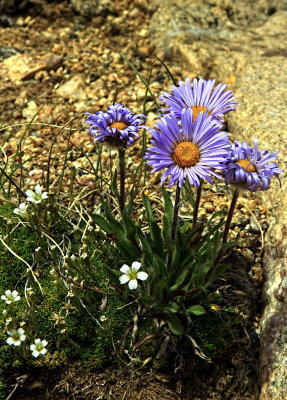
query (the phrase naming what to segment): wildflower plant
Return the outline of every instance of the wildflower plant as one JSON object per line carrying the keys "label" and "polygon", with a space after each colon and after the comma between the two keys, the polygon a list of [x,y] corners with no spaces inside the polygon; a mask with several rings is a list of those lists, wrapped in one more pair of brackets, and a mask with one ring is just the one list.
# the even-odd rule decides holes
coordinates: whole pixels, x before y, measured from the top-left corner
{"label": "wildflower plant", "polygon": [[20,300],[20,297],[17,291],[15,290],[14,289],[11,293],[11,290],[6,290],[5,293],[5,295],[1,295],[1,299],[5,301],[7,303],[5,304],[10,304]]}
{"label": "wildflower plant", "polygon": [[128,283],[129,289],[132,290],[137,289],[138,285],[138,280],[144,281],[148,278],[148,274],[146,272],[140,271],[138,270],[142,267],[140,263],[136,261],[132,263],[131,267],[125,264],[122,266],[120,270],[123,274],[119,278],[121,284],[123,284]]}
{"label": "wildflower plant", "polygon": [[43,187],[38,184],[37,184],[34,191],[33,192],[30,188],[26,191],[27,199],[25,199],[29,202],[35,203],[36,204],[40,203],[44,200],[48,198],[48,194],[47,192],[43,192]]}
{"label": "wildflower plant", "polygon": [[17,330],[15,329],[8,330],[7,333],[9,336],[7,340],[6,341],[8,345],[19,346],[21,345],[21,342],[23,342],[26,340],[26,336],[23,328],[18,328]]}
{"label": "wildflower plant", "polygon": [[[2,305],[6,307],[2,315],[5,327],[6,344],[25,348],[31,359],[46,354],[49,340],[49,355],[53,342],[35,329],[35,303],[44,293],[41,286],[41,276],[47,274],[63,307],[52,311],[50,320],[58,329],[59,338],[57,348],[69,335],[69,322],[74,336],[73,315],[77,313],[82,318],[81,310],[93,323],[81,330],[81,343],[88,328],[96,330],[93,339],[100,335],[103,342],[110,335],[113,347],[117,341],[111,336],[117,320],[108,308],[113,304],[114,310],[132,311],[133,329],[129,325],[123,335],[122,349],[130,337],[130,350],[134,351],[134,345],[142,316],[153,323],[141,344],[160,334],[186,335],[192,328],[192,318],[206,313],[209,308],[206,304],[211,284],[231,266],[224,259],[226,251],[236,244],[228,241],[228,235],[240,188],[250,191],[268,190],[274,177],[280,181],[281,170],[277,164],[278,152],[258,151],[256,139],[253,148],[246,143],[232,142],[227,132],[223,131],[223,118],[226,113],[235,110],[237,102],[231,91],[222,84],[215,85],[215,80],[187,79],[159,97],[169,107],[158,110],[159,114],[154,127],[144,125],[145,114],[134,114],[121,103],[109,105],[106,112],[89,113],[85,121],[94,140],[103,145],[111,146],[118,151],[119,183],[117,171],[113,171],[108,193],[97,192],[91,208],[80,203],[83,196],[65,204],[57,201],[48,183],[23,190],[14,184],[22,200],[14,211],[14,218],[20,226],[30,226],[39,238],[34,254],[32,267],[26,262],[27,270],[24,296],[27,303],[27,321],[23,322],[15,310],[20,302],[19,292],[4,289],[1,295]],[[203,184],[213,185],[214,180],[221,180],[235,188],[229,212],[221,211],[214,213],[208,221],[198,218]],[[143,142],[142,155],[138,165],[130,166],[131,184],[127,187],[126,155],[136,141]],[[157,211],[146,184],[149,173],[159,185],[155,189],[161,196],[163,208],[162,217]],[[183,203],[193,207],[192,215],[183,230],[179,216]],[[147,149],[144,139],[146,130],[152,135]],[[141,176],[144,167],[145,179]],[[29,289],[32,280],[34,288]],[[32,344],[30,337],[36,338]],[[97,263],[101,258],[101,267]]]}
{"label": "wildflower plant", "polygon": [[37,357],[41,354],[42,355],[44,355],[47,351],[46,347],[48,343],[46,340],[41,340],[38,338],[39,339],[35,339],[34,344],[31,344],[30,347],[31,352],[32,350],[32,355],[33,357]]}
{"label": "wildflower plant", "polygon": [[[256,163],[256,173],[246,169],[240,165],[238,146],[232,143],[227,133],[222,130],[223,117],[225,113],[234,110],[237,104],[231,91],[225,89],[225,85],[219,84],[214,88],[214,81],[193,80],[193,88],[188,77],[184,85],[181,81],[178,87],[172,86],[172,93],[165,93],[159,98],[169,104],[153,128],[145,127],[153,135],[145,155],[146,162],[153,167],[152,173],[162,171],[161,186],[170,175],[169,188],[176,184],[176,190],[174,204],[163,185],[162,192],[165,206],[162,221],[156,220],[149,197],[144,194],[142,200],[145,208],[148,230],[144,231],[133,220],[133,198],[122,209],[121,221],[114,216],[107,203],[101,201],[106,216],[93,215],[93,219],[114,243],[120,253],[121,259],[128,264],[121,267],[123,274],[119,278],[110,268],[110,279],[117,290],[117,279],[123,284],[129,282],[129,289],[137,288],[138,271],[132,271],[129,266],[137,260],[137,267],[141,266],[145,278],[140,287],[140,300],[143,306],[148,308],[152,315],[163,315],[171,331],[176,334],[183,335],[188,324],[187,317],[191,314],[199,315],[206,312],[201,302],[201,296],[215,279],[222,274],[229,265],[221,262],[226,250],[235,244],[227,241],[229,229],[237,198],[234,198],[224,227],[224,221],[215,222],[222,212],[216,213],[205,224],[197,223],[202,184],[206,181],[212,185],[214,177],[220,179],[225,178],[226,183],[243,180],[243,174],[246,184],[253,188],[268,188],[272,176],[278,177],[279,173],[284,172],[274,162],[276,154],[247,150],[246,143],[244,159],[249,159],[248,164]],[[178,214],[183,195],[182,190],[190,194],[192,186],[196,188],[196,199],[194,205],[193,219],[189,229],[183,232],[180,228]]]}

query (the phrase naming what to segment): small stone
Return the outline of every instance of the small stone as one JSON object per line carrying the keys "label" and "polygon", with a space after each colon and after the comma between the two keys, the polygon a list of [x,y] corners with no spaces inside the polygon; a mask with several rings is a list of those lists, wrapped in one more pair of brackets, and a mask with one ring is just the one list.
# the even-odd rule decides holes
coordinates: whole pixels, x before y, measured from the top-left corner
{"label": "small stone", "polygon": [[240,250],[242,251],[241,252],[248,260],[249,261],[254,262],[254,257],[255,259],[254,253],[248,248],[244,248]]}
{"label": "small stone", "polygon": [[22,111],[22,115],[25,119],[30,120],[34,117],[37,112],[39,107],[37,105],[35,102],[36,101],[31,100],[27,105]]}
{"label": "small stone", "polygon": [[251,267],[251,277],[252,283],[256,286],[258,286],[262,284],[263,282],[263,270],[261,264],[257,263]]}
{"label": "small stone", "polygon": [[85,88],[85,83],[81,75],[75,75],[74,77],[67,81],[59,87],[56,91],[57,95],[62,97],[66,99],[78,100],[82,100],[86,99]]}

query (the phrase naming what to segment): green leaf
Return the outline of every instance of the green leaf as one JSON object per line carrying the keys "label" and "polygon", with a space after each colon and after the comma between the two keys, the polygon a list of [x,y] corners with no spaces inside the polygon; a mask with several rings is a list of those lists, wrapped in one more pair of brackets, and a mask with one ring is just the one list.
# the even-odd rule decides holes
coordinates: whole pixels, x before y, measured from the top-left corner
{"label": "green leaf", "polygon": [[176,303],[172,302],[167,304],[162,304],[158,303],[154,305],[153,305],[152,309],[156,312],[159,313],[163,312],[170,313],[177,313],[179,309],[179,307]]}
{"label": "green leaf", "polygon": [[143,202],[146,210],[148,223],[151,228],[151,222],[154,222],[154,217],[152,209],[151,204],[148,198],[144,193],[143,196]]}
{"label": "green leaf", "polygon": [[170,293],[171,292],[179,288],[179,287],[185,280],[189,272],[190,271],[186,268],[177,278],[175,283],[169,288]]}
{"label": "green leaf", "polygon": [[110,234],[113,233],[113,230],[109,224],[103,217],[99,215],[93,214],[92,217],[96,224],[100,226],[100,228],[104,230],[105,232]]}
{"label": "green leaf", "polygon": [[163,310],[167,313],[178,313],[179,309],[179,308],[178,304],[174,303],[175,302],[172,302],[168,303],[168,304],[164,306]]}
{"label": "green leaf", "polygon": [[225,210],[222,210],[215,212],[209,219],[206,223],[204,228],[207,228],[210,224],[216,217],[223,216],[227,214],[227,211]]}
{"label": "green leaf", "polygon": [[225,272],[231,265],[232,264],[219,264],[218,266],[211,276],[208,281],[204,286],[204,288],[206,288],[215,280]]}
{"label": "green leaf", "polygon": [[153,242],[154,248],[157,254],[161,257],[162,257],[164,252],[163,241],[162,237],[161,230],[157,224],[155,223],[157,222],[152,221],[151,224],[150,228],[151,232],[151,237]]}
{"label": "green leaf", "polygon": [[124,230],[122,224],[119,223],[114,217],[107,203],[102,200],[101,199],[101,204],[102,204],[105,210],[105,213],[107,221],[111,224],[110,225],[113,229],[118,236],[120,232],[124,234]]}
{"label": "green leaf", "polygon": [[190,313],[194,315],[199,316],[205,314],[206,314],[205,308],[203,306],[199,305],[196,305],[192,306],[186,309],[185,311],[187,314],[191,314]]}
{"label": "green leaf", "polygon": [[176,314],[172,313],[169,313],[165,315],[167,320],[168,326],[171,332],[177,335],[182,335],[184,331],[184,329],[180,319]]}
{"label": "green leaf", "polygon": [[126,210],[124,210],[122,216],[123,222],[125,227],[126,233],[127,238],[133,242],[135,245],[136,241],[137,227],[131,218],[128,214]]}
{"label": "green leaf", "polygon": [[143,255],[146,260],[146,264],[148,265],[152,265],[153,261],[153,252],[150,244],[147,238],[143,236],[142,232],[140,235],[140,239],[142,246]]}
{"label": "green leaf", "polygon": [[173,243],[171,237],[171,225],[169,222],[168,218],[165,216],[163,218],[163,224],[162,233],[165,244],[165,248],[167,249],[169,253],[171,253],[173,249]]}
{"label": "green leaf", "polygon": [[136,260],[141,257],[141,253],[139,249],[129,240],[126,238],[125,238],[118,241],[117,240],[116,245],[124,259],[128,261],[128,262],[132,262]]}

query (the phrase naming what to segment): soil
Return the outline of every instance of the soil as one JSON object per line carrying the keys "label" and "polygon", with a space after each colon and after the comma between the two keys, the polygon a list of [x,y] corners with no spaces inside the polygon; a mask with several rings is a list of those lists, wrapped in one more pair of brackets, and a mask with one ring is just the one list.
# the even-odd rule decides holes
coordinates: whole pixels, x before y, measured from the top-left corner
{"label": "soil", "polygon": [[[9,139],[2,148],[3,162],[10,165],[26,127],[18,124],[27,124],[39,108],[44,105],[25,137],[18,160],[27,160],[30,156],[35,157],[26,163],[24,168],[26,185],[44,181],[47,174],[49,152],[52,146],[50,171],[53,184],[57,186],[67,146],[70,125],[69,121],[73,118],[68,157],[68,167],[64,177],[63,194],[68,191],[71,168],[76,168],[75,191],[92,190],[94,176],[86,172],[90,167],[83,154],[88,153],[93,161],[96,156],[95,148],[84,121],[83,110],[93,112],[106,108],[115,98],[136,113],[142,112],[142,105],[145,94],[145,86],[117,52],[119,51],[132,62],[146,80],[153,66],[151,86],[156,96],[170,87],[170,81],[161,64],[155,57],[148,30],[149,19],[153,10],[144,1],[120,0],[113,3],[115,10],[112,14],[95,16],[91,19],[74,13],[68,2],[35,2],[20,12],[2,15],[0,21],[0,60],[2,64],[0,96],[0,119],[7,128],[0,131],[3,140],[10,134]],[[107,366],[104,371],[88,370],[79,362],[69,361],[63,366],[51,371],[44,368],[10,371],[8,384],[11,395],[8,399],[29,400],[92,399],[113,400],[212,400],[219,399],[242,400],[255,400],[259,398],[259,388],[257,375],[259,340],[257,334],[262,278],[261,253],[257,250],[262,241],[254,219],[258,219],[263,230],[267,229],[266,212],[254,199],[249,199],[248,206],[254,214],[252,220],[243,198],[237,209],[236,217],[232,232],[233,237],[240,233],[239,250],[231,254],[233,270],[227,273],[225,281],[219,281],[218,286],[227,305],[235,307],[241,319],[239,335],[228,342],[209,363],[195,354],[175,354],[168,369],[154,370],[147,365],[141,368]],[[210,198],[208,192],[203,197],[202,218],[219,209],[226,208],[229,200],[228,193],[220,191],[220,185],[216,188],[218,196]],[[14,63],[19,62],[19,74],[14,78],[5,70],[7,61],[13,55],[19,56]],[[183,79],[187,73],[178,64],[169,62],[169,67],[177,80]],[[131,151],[127,162],[129,166],[140,158],[140,146],[135,145]],[[149,123],[155,115],[155,105],[149,97],[146,104]],[[102,156],[104,162],[116,156],[105,151]],[[29,56],[29,66],[21,70],[21,62]],[[151,191],[156,177],[147,184]],[[68,129],[62,130],[51,125],[64,126]]]}

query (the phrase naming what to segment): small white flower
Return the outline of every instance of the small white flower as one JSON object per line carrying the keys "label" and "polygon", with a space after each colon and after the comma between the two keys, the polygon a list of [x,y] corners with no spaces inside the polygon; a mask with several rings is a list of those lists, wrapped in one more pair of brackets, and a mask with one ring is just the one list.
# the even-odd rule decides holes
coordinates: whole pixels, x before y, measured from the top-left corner
{"label": "small white flower", "polygon": [[44,347],[49,343],[45,340],[42,340],[42,341],[38,338],[39,339],[35,339],[34,344],[30,345],[30,350],[32,351],[32,355],[35,357],[38,357],[40,353],[41,354],[44,355],[47,351],[48,350]]}
{"label": "small white flower", "polygon": [[107,320],[107,317],[104,315],[103,314],[100,318],[101,322],[103,322]]}
{"label": "small white flower", "polygon": [[7,303],[5,304],[12,304],[10,303],[18,301],[20,300],[20,296],[19,296],[17,291],[15,289],[12,293],[11,290],[6,290],[5,293],[5,295],[2,295],[1,298],[3,300]]}
{"label": "small white flower", "polygon": [[7,331],[7,333],[10,337],[6,340],[6,343],[10,345],[19,346],[23,340],[24,342],[26,338],[26,336],[24,333],[24,332],[23,328],[20,328],[16,330],[14,329],[9,330],[11,331]]}
{"label": "small white flower", "polygon": [[15,208],[13,212],[17,215],[25,219],[29,218],[28,217],[28,211],[27,213],[28,204],[24,203],[21,203],[19,206],[19,208]]}
{"label": "small white flower", "polygon": [[138,272],[141,266],[141,263],[137,262],[133,262],[130,268],[126,263],[122,266],[120,270],[123,274],[123,275],[119,277],[120,283],[123,284],[129,282],[129,289],[132,290],[137,288],[138,284],[137,279],[139,279],[143,281],[147,279],[148,278],[148,274],[147,273],[142,271]]}
{"label": "small white flower", "polygon": [[26,200],[36,204],[41,202],[45,199],[48,198],[48,194],[47,192],[43,192],[42,194],[43,187],[38,184],[35,188],[35,191],[33,191],[29,189],[26,192],[27,198]]}

